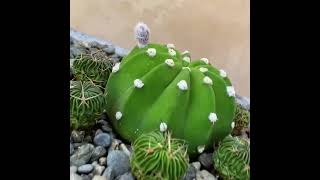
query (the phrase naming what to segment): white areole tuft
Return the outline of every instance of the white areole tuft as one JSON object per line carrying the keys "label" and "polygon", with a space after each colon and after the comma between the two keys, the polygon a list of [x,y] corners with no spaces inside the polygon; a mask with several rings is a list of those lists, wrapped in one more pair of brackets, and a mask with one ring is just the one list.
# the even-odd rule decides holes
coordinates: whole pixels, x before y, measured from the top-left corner
{"label": "white areole tuft", "polygon": [[227,86],[227,92],[230,97],[235,97],[235,90],[233,86]]}
{"label": "white areole tuft", "polygon": [[176,51],[172,49],[169,49],[168,52],[171,56],[175,56],[176,55]]}
{"label": "white areole tuft", "polygon": [[209,70],[207,68],[201,67],[198,69],[203,73],[207,72]]}
{"label": "white areole tuft", "polygon": [[166,59],[165,62],[168,66],[173,67],[175,64],[173,60],[171,59]]}
{"label": "white areole tuft", "polygon": [[184,80],[182,80],[178,82],[177,85],[178,86],[180,90],[187,90],[188,88],[187,82]]}
{"label": "white areole tuft", "polygon": [[209,121],[213,123],[214,124],[217,120],[217,115],[213,112],[211,112],[208,117]]}
{"label": "white areole tuft", "polygon": [[235,122],[232,122],[231,125],[232,130],[235,126]]}
{"label": "white areole tuft", "polygon": [[167,48],[171,48],[171,49],[175,48],[175,45],[171,43],[169,44],[167,44]]}
{"label": "white areole tuft", "polygon": [[115,116],[117,120],[120,120],[122,116],[122,114],[119,110],[118,112],[116,112]]}
{"label": "white areole tuft", "polygon": [[227,77],[227,73],[222,69],[218,72],[220,72],[220,76],[224,78]]}
{"label": "white areole tuft", "polygon": [[200,60],[206,63],[207,64],[209,64],[209,60],[206,58],[201,58]]}
{"label": "white areole tuft", "polygon": [[212,85],[213,83],[212,79],[210,77],[206,76],[205,76],[203,80],[204,83],[207,84]]}
{"label": "white areole tuft", "polygon": [[144,84],[140,79],[136,79],[135,81],[134,79],[134,86],[138,88],[142,88],[144,85]]}
{"label": "white areole tuft", "polygon": [[184,59],[183,60],[186,62],[190,63],[191,61],[190,57],[186,56],[182,58]]}
{"label": "white areole tuft", "polygon": [[154,48],[148,48],[147,53],[150,57],[154,57],[156,54],[156,49]]}
{"label": "white areole tuft", "polygon": [[161,132],[165,132],[167,129],[167,124],[163,122],[161,123],[160,124],[160,130]]}
{"label": "white areole tuft", "polygon": [[205,149],[205,145],[201,145],[197,146],[198,153],[202,153]]}
{"label": "white areole tuft", "polygon": [[120,63],[116,63],[112,69],[112,72],[115,73],[118,71],[119,71],[120,67]]}

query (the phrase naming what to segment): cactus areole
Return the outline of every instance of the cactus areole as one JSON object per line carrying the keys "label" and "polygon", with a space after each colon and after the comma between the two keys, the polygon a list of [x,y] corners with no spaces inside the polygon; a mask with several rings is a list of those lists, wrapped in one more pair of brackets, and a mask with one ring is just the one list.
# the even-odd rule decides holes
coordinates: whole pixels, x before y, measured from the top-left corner
{"label": "cactus areole", "polygon": [[[146,133],[155,130],[167,130],[173,133],[173,137],[183,139],[188,143],[188,152],[190,155],[199,153],[198,147],[212,148],[213,143],[218,142],[228,135],[232,130],[232,124],[235,113],[235,94],[233,86],[227,76],[218,69],[210,65],[208,58],[203,58],[189,62],[185,57],[190,57],[190,53],[181,53],[175,48],[173,44],[149,44],[139,45],[139,39],[144,37],[137,37],[138,43],[117,67],[117,71],[113,71],[110,76],[106,88],[106,94],[108,102],[107,109],[108,114],[116,131],[125,139],[132,142],[142,133]],[[150,30],[147,28],[134,28],[139,31]],[[135,34],[145,34],[149,36],[149,32],[135,32]],[[118,115],[120,111],[122,115],[120,120]]]}

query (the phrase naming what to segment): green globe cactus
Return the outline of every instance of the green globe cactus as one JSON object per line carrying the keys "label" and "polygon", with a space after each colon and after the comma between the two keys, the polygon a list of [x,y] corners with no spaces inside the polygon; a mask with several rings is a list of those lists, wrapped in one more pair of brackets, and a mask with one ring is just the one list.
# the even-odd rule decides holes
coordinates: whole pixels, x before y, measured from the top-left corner
{"label": "green globe cactus", "polygon": [[[146,44],[146,38],[137,36],[139,43],[121,62],[116,64],[113,68],[106,87],[106,93],[108,101],[107,112],[116,131],[125,139],[132,142],[141,134],[161,128],[164,132],[167,128],[172,132],[174,137],[186,140],[188,144],[188,154],[193,155],[202,152],[204,149],[211,148],[214,142],[220,141],[232,131],[232,124],[235,112],[235,93],[233,87],[224,70],[219,70],[210,65],[209,60],[205,58],[191,62],[189,52],[180,53],[172,44],[163,45],[159,44]],[[135,28],[142,31],[147,31],[149,28]],[[138,32],[139,35],[145,34],[149,36],[149,33]]]}
{"label": "green globe cactus", "polygon": [[217,150],[214,152],[213,157],[214,166],[215,168],[218,172],[220,176],[227,180],[249,180],[250,178],[250,143],[248,140],[236,137],[228,136],[221,142],[221,143]]}
{"label": "green globe cactus", "polygon": [[237,104],[236,107],[236,111],[234,120],[235,124],[235,126],[232,132],[233,135],[240,135],[242,130],[248,127],[250,119],[250,112],[242,107],[241,105]]}
{"label": "green globe cactus", "polygon": [[131,157],[130,161],[132,172],[137,179],[146,180],[180,180],[185,173],[188,167],[189,158],[187,153],[187,149],[184,144],[182,140],[172,138],[170,133],[163,134],[157,130],[152,132],[140,135],[133,143],[133,153]]}
{"label": "green globe cactus", "polygon": [[82,54],[78,56],[74,59],[72,67],[73,67],[73,72],[76,79],[76,80],[87,81],[91,81],[98,85],[102,88],[104,88],[107,80],[111,71],[112,64],[110,60],[101,49],[99,51],[89,54]]}
{"label": "green globe cactus", "polygon": [[75,129],[82,128],[87,128],[95,124],[96,118],[100,116],[106,103],[105,97],[102,92],[97,86],[90,82],[70,81],[70,114],[71,128]]}

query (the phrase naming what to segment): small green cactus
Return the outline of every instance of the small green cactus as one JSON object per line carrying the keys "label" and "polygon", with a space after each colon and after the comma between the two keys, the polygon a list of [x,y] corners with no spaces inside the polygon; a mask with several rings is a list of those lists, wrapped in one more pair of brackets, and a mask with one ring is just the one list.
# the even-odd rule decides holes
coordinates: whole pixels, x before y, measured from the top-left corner
{"label": "small green cactus", "polygon": [[248,140],[236,137],[228,136],[221,142],[221,143],[217,150],[214,152],[213,157],[214,166],[215,168],[218,172],[220,176],[227,180],[249,180],[250,178],[250,143]]}
{"label": "small green cactus", "polygon": [[240,135],[242,130],[249,127],[248,126],[250,121],[250,112],[242,107],[241,105],[237,104],[236,108],[235,119],[234,117],[235,126],[232,132],[232,135]]}
{"label": "small green cactus", "polygon": [[74,81],[70,81],[70,114],[71,128],[75,129],[82,128],[86,128],[91,126],[95,124],[96,118],[100,116],[106,103],[105,97],[102,92],[97,86],[90,82]]}
{"label": "small green cactus", "polygon": [[210,65],[209,60],[205,58],[191,62],[189,52],[180,53],[172,44],[163,45],[159,44],[148,44],[149,35],[148,28],[144,27],[138,27],[137,30],[147,32],[136,32],[138,41],[138,45],[122,60],[121,64],[117,63],[113,68],[106,87],[108,103],[107,112],[116,131],[125,139],[131,142],[135,140],[141,133],[146,133],[161,128],[164,132],[167,128],[172,132],[174,137],[186,140],[188,144],[188,151],[189,155],[195,155],[202,152],[204,149],[211,148],[214,142],[216,143],[232,132],[232,124],[235,113],[235,91],[225,71],[217,69]]}
{"label": "small green cactus", "polygon": [[157,130],[152,132],[140,135],[133,143],[133,153],[130,160],[132,171],[136,178],[140,180],[180,180],[186,172],[188,166],[189,158],[187,153],[187,149],[184,144],[182,140],[172,138],[170,133],[163,134]]}
{"label": "small green cactus", "polygon": [[105,87],[107,80],[111,71],[112,64],[110,60],[101,49],[99,51],[91,53],[92,54],[82,54],[76,57],[73,62],[73,72],[76,79],[76,80],[87,81],[91,81],[103,88]]}

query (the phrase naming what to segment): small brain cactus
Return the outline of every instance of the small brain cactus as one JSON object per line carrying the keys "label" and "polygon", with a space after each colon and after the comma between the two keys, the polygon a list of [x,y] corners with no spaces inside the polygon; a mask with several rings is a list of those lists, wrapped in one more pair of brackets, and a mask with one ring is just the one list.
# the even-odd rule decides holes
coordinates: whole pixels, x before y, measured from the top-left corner
{"label": "small brain cactus", "polygon": [[152,132],[140,135],[133,143],[133,154],[130,160],[131,165],[133,174],[139,179],[144,180],[180,180],[186,172],[188,165],[189,160],[186,148],[182,140],[172,138],[170,133],[162,133],[158,131],[154,131]]}
{"label": "small brain cactus", "polygon": [[237,104],[236,106],[236,110],[234,122],[234,128],[232,132],[233,135],[240,135],[242,130],[246,128],[248,128],[249,123],[250,119],[250,112],[242,107],[241,105]]}
{"label": "small brain cactus", "polygon": [[[137,46],[119,63],[114,66],[106,87],[107,98],[108,100],[107,113],[111,120],[114,127],[123,138],[131,142],[135,140],[140,134],[160,129],[162,131],[170,130],[175,138],[183,139],[187,141],[189,155],[200,153],[205,149],[212,147],[213,143],[221,140],[226,136],[231,133],[235,110],[235,91],[225,71],[217,69],[210,65],[209,60],[205,58],[191,62],[190,57],[190,53],[187,51],[180,53],[173,44],[162,45],[146,43],[139,39],[147,39],[149,33],[142,33],[146,29],[143,25],[135,28],[139,30],[138,44],[144,43],[144,46]],[[139,37],[143,34],[147,37]]]}
{"label": "small brain cactus", "polygon": [[220,176],[227,180],[249,180],[250,178],[250,143],[248,140],[236,137],[228,136],[221,142],[221,143],[217,150],[214,152],[213,157],[214,166],[215,168],[218,172]]}
{"label": "small brain cactus", "polygon": [[73,63],[73,72],[76,78],[76,80],[87,81],[91,81],[98,85],[102,87],[100,88],[104,88],[107,80],[111,71],[112,64],[111,62],[102,50],[97,51],[90,54],[82,54],[76,57]]}
{"label": "small brain cactus", "polygon": [[91,126],[95,124],[96,117],[99,117],[103,110],[102,108],[106,105],[105,97],[100,89],[95,85],[90,82],[70,81],[70,113],[71,127],[74,129],[82,128],[86,128]]}

